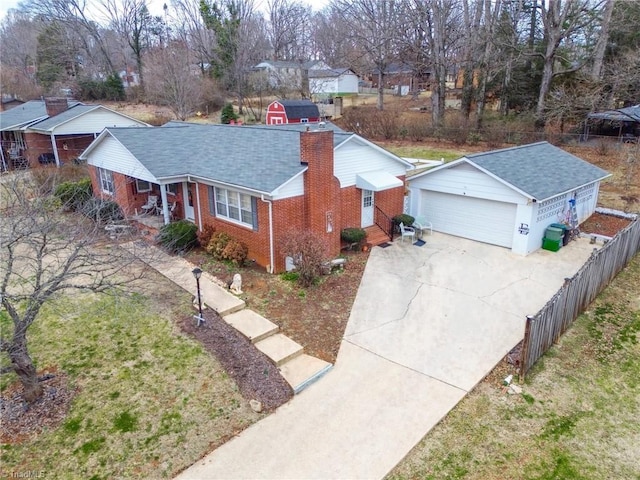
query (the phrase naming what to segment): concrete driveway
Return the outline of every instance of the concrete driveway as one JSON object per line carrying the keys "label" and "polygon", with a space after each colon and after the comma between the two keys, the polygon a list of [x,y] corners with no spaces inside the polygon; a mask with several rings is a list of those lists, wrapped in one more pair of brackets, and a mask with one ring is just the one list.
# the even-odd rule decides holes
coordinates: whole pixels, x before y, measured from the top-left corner
{"label": "concrete driveway", "polygon": [[539,251],[527,257],[516,256],[506,249],[435,233],[422,248],[397,241],[390,247],[373,249],[362,280],[335,366],[327,375],[285,405],[182,473],[178,478],[325,479],[378,479],[384,477],[430,429],[478,383],[523,336],[526,315],[536,313],[562,284],[565,278],[573,275],[590,254],[592,247],[585,238],[555,253]]}

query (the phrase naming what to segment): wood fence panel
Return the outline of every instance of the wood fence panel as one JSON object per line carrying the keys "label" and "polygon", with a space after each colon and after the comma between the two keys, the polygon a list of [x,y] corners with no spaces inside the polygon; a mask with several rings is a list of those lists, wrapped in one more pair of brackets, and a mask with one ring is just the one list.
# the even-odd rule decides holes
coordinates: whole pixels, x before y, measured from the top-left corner
{"label": "wood fence panel", "polygon": [[535,363],[560,337],[580,314],[585,311],[597,296],[640,250],[640,219],[636,219],[598,250],[594,249],[589,259],[572,278],[568,280],[536,315],[527,317],[523,345],[521,352],[520,372],[523,377]]}

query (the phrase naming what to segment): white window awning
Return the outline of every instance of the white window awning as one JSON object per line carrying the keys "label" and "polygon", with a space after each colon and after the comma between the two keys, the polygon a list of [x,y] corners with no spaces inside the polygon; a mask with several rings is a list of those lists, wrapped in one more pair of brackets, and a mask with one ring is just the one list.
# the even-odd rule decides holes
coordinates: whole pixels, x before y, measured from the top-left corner
{"label": "white window awning", "polygon": [[403,182],[393,175],[383,170],[375,171],[356,174],[356,187],[366,190],[370,190],[376,192],[398,187],[403,186]]}

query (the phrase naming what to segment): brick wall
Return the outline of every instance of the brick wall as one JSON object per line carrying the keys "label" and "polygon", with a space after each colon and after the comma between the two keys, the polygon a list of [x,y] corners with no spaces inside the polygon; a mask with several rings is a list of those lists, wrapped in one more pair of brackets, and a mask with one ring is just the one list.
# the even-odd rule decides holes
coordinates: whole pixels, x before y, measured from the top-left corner
{"label": "brick wall", "polygon": [[[56,144],[60,161],[64,163],[70,163],[82,153],[94,139],[92,134],[82,135],[56,136]],[[31,132],[25,132],[24,139],[26,148],[24,154],[27,159],[31,168],[36,168],[40,166],[38,158],[41,154],[53,154],[53,148],[50,135]],[[66,142],[67,149],[63,148]]]}
{"label": "brick wall", "polygon": [[[302,132],[300,136],[301,161],[307,164],[307,170],[304,177],[305,193],[306,228],[326,241],[332,255],[339,253],[340,249],[340,227],[342,223],[340,205],[340,188],[338,180],[334,175],[334,161],[333,130],[317,130],[313,131]],[[329,223],[331,228],[329,232]]]}

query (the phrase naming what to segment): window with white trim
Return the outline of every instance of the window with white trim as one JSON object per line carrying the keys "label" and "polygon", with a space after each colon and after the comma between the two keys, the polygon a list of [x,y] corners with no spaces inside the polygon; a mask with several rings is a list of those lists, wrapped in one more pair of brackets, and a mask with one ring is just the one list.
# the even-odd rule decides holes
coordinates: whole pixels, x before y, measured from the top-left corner
{"label": "window with white trim", "polygon": [[143,193],[148,192],[152,190],[152,186],[150,182],[138,179],[136,179],[136,189],[138,193]]}
{"label": "window with white trim", "polygon": [[167,193],[173,195],[177,195],[178,189],[178,183],[171,183],[173,184],[168,184],[166,185],[166,189]]}
{"label": "window with white trim", "polygon": [[102,192],[110,194],[115,194],[115,186],[113,176],[113,172],[109,170],[101,168],[98,168],[98,176]]}
{"label": "window with white trim", "polygon": [[228,219],[248,226],[257,229],[257,203],[254,196],[227,189],[215,187],[210,187],[210,208],[215,206],[215,212],[213,212],[216,216]]}

